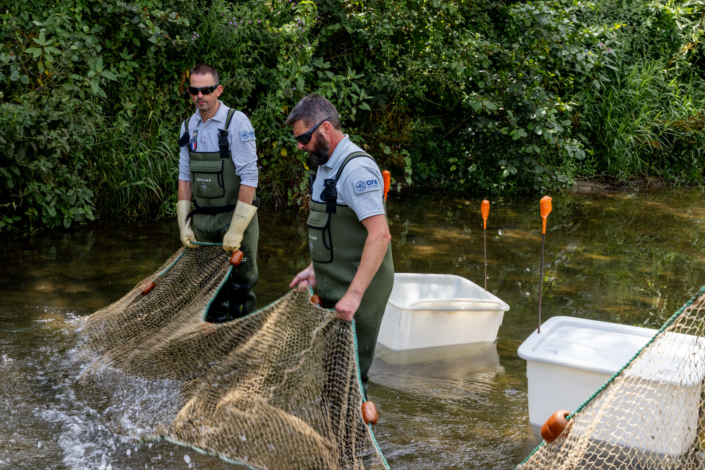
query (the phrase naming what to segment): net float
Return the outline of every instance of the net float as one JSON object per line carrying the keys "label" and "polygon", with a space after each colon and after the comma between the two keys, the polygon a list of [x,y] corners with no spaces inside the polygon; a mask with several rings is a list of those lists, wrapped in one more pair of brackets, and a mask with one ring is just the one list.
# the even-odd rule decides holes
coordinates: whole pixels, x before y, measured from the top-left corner
{"label": "net float", "polygon": [[146,285],[142,291],[142,295],[146,295],[153,290],[156,286],[156,282],[152,281]]}
{"label": "net float", "polygon": [[213,323],[207,322],[203,322],[199,324],[199,326],[202,332],[208,334],[215,333],[213,332],[217,331],[217,328]]}
{"label": "net float", "polygon": [[231,255],[230,260],[230,264],[234,266],[239,266],[244,257],[244,253],[242,251],[238,250]]}
{"label": "net float", "polygon": [[378,414],[375,406],[373,402],[368,401],[362,404],[362,411],[363,419],[366,424],[376,424],[378,420]]}
{"label": "net float", "polygon": [[570,414],[570,412],[566,410],[559,410],[550,417],[548,419],[542,426],[541,433],[542,438],[548,443],[553,442],[565,429],[568,423],[567,418]]}
{"label": "net float", "polygon": [[319,296],[320,295],[312,295],[310,299],[311,302],[317,305],[322,306],[322,302]]}

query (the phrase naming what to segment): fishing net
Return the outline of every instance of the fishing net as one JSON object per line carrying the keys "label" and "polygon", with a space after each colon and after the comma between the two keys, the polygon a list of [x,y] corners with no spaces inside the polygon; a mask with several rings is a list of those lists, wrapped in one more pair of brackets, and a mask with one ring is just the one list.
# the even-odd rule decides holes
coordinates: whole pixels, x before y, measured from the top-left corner
{"label": "fishing net", "polygon": [[568,425],[553,443],[543,442],[518,468],[522,470],[535,469],[577,469],[586,468],[635,469],[705,469],[705,408],[704,404],[705,350],[705,287],[671,318],[631,361],[610,379],[568,419]]}
{"label": "fishing net", "polygon": [[[332,313],[311,303],[309,293],[290,293],[265,308],[232,322],[212,324],[203,321],[210,303],[226,280],[231,268],[227,255],[220,246],[203,246],[197,249],[181,249],[154,275],[131,290],[125,297],[88,317],[80,328],[80,342],[74,353],[83,368],[74,388],[77,395],[101,413],[109,427],[119,433],[143,439],[164,439],[255,469],[289,469],[388,468],[369,426],[362,420],[361,407],[364,401],[358,371],[354,324],[337,319]],[[142,294],[143,287],[153,280],[157,284],[147,295]]]}

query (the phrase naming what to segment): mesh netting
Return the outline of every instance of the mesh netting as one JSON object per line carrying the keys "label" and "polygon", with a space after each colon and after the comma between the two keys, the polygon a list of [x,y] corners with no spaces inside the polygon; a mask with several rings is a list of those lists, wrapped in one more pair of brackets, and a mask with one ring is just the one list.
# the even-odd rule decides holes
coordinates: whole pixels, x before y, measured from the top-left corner
{"label": "mesh netting", "polygon": [[[337,319],[334,314],[311,303],[310,294],[291,292],[268,307],[237,320],[216,325],[203,322],[209,304],[229,274],[228,255],[218,246],[203,246],[198,249],[180,250],[152,277],[135,287],[125,297],[88,317],[80,328],[81,338],[75,355],[85,366],[74,388],[78,396],[100,411],[113,431],[143,439],[164,439],[221,457],[225,460],[259,469],[289,469],[388,468],[370,429],[364,422],[360,411],[364,400],[359,380],[354,324]],[[156,279],[156,287],[146,295],[141,294],[144,284]]]}
{"label": "mesh netting", "polygon": [[622,469],[705,469],[705,431],[704,385],[705,369],[705,287],[668,321],[647,345],[569,418],[568,425],[562,434],[550,444],[544,442],[518,468],[522,470],[537,469],[617,468]]}

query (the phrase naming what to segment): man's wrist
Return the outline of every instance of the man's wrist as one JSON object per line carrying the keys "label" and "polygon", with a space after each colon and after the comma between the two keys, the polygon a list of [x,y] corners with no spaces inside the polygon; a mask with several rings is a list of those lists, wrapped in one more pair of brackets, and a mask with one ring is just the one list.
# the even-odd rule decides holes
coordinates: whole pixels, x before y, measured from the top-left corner
{"label": "man's wrist", "polygon": [[365,290],[353,285],[351,285],[347,292],[350,295],[357,298],[361,298],[364,294]]}

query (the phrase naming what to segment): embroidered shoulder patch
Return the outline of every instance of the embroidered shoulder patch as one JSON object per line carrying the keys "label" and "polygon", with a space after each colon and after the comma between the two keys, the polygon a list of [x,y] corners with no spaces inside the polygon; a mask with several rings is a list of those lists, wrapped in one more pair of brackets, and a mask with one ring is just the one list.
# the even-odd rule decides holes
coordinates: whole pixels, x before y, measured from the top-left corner
{"label": "embroidered shoulder patch", "polygon": [[360,194],[372,191],[380,190],[380,185],[378,179],[375,177],[371,177],[366,179],[357,180],[353,182],[353,186],[356,194]]}
{"label": "embroidered shoulder patch", "polygon": [[240,137],[241,142],[243,142],[251,140],[255,140],[255,130],[247,131],[246,130],[241,132]]}

